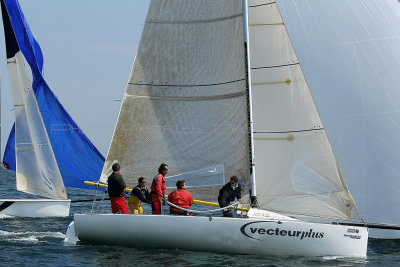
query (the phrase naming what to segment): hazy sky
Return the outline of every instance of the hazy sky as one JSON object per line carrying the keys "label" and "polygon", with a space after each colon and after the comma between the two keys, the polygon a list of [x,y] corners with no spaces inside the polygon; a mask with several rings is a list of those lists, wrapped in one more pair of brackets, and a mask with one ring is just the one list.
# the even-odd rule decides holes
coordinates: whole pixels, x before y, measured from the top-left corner
{"label": "hazy sky", "polygon": [[[102,154],[106,156],[120,108],[121,102],[115,100],[121,100],[123,96],[137,49],[150,0],[119,0],[115,1],[97,0],[75,0],[65,1],[43,0],[19,0],[21,7],[35,37],[41,46],[44,58],[44,77],[51,89],[58,97],[60,101],[72,117]],[[2,125],[1,130],[1,157],[14,120],[14,114],[6,62],[3,25],[0,30],[1,112]]]}

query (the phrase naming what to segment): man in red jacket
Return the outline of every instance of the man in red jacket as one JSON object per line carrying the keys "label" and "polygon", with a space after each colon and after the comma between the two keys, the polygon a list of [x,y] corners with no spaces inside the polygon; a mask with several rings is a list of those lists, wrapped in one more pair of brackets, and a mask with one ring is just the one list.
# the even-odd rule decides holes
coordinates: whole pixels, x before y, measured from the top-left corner
{"label": "man in red jacket", "polygon": [[165,194],[166,190],[166,186],[165,175],[168,174],[168,165],[164,163],[162,163],[159,168],[158,171],[159,174],[154,178],[151,187],[151,194],[153,202],[153,214],[161,214],[162,200],[162,199]]}
{"label": "man in red jacket", "polygon": [[[191,193],[187,191],[186,192],[186,187],[185,180],[180,180],[176,182],[177,190],[176,190],[172,192],[168,195],[168,201],[178,206],[186,209],[190,209],[191,205],[193,205],[193,198]],[[171,206],[170,207],[170,214],[177,215],[192,215],[191,213],[187,212],[175,207]]]}

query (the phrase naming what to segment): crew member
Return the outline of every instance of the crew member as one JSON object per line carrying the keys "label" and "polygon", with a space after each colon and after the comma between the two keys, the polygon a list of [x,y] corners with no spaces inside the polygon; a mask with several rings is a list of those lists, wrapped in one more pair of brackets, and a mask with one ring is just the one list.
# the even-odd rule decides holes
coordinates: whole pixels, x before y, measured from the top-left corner
{"label": "crew member", "polygon": [[[234,201],[236,197],[241,204],[241,187],[239,183],[238,185],[238,177],[234,176],[230,177],[230,182],[226,184],[220,189],[218,199],[219,205],[221,208],[226,207],[230,205],[230,202]],[[232,211],[229,209],[225,208],[223,211],[223,216],[226,217],[233,217]]]}
{"label": "crew member", "polygon": [[125,199],[125,191],[126,185],[121,175],[120,174],[120,166],[118,163],[114,163],[112,166],[113,173],[108,177],[108,194],[111,200],[112,213],[118,213],[129,214],[129,210]]}
{"label": "crew member", "polygon": [[[168,201],[178,206],[186,209],[190,209],[191,205],[193,205],[193,198],[191,193],[187,191],[186,192],[186,187],[185,180],[178,180],[176,183],[177,189],[169,194],[168,197]],[[192,214],[188,212],[172,206],[170,206],[170,214],[177,215],[192,215]]]}
{"label": "crew member", "polygon": [[152,203],[151,195],[150,194],[146,186],[146,178],[142,177],[141,176],[138,180],[138,185],[133,188],[130,195],[129,200],[129,205],[128,203],[130,213],[133,214],[145,214],[145,212],[142,203]]}
{"label": "crew member", "polygon": [[153,203],[153,214],[161,214],[161,209],[163,201],[162,199],[165,194],[166,190],[166,186],[165,175],[168,174],[168,165],[164,163],[162,163],[158,169],[158,174],[153,180],[151,187],[151,195]]}

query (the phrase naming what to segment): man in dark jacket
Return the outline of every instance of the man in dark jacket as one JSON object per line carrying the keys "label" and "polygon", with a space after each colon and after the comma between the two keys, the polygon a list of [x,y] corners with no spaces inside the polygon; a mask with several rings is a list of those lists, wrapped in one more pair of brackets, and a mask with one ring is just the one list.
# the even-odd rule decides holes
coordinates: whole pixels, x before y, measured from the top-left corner
{"label": "man in dark jacket", "polygon": [[[239,183],[238,185],[238,177],[234,176],[232,176],[230,180],[230,182],[225,185],[220,189],[218,199],[219,205],[221,208],[226,207],[230,205],[230,202],[234,201],[236,197],[241,204],[241,187]],[[223,210],[223,216],[226,217],[233,217],[232,211],[231,210],[227,208]]]}
{"label": "man in dark jacket", "polygon": [[129,214],[129,210],[125,199],[125,191],[126,185],[121,175],[120,174],[120,166],[118,163],[114,163],[112,166],[113,173],[108,177],[108,194],[111,200],[112,213],[116,213],[120,212],[124,214]]}

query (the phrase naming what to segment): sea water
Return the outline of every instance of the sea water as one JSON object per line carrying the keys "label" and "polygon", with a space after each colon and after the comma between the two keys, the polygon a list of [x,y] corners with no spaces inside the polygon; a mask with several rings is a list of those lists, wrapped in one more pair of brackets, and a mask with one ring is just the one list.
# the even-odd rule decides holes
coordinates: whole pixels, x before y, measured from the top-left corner
{"label": "sea water", "polygon": [[[63,242],[67,227],[72,220],[72,216],[65,218],[18,218],[10,216],[0,215],[0,266],[127,266],[131,265],[146,266],[157,266],[161,265],[176,266],[379,266],[389,266],[400,265],[400,240],[370,240],[368,246],[368,259],[362,260],[333,257],[288,257],[240,255],[240,251],[233,255],[187,251],[172,249],[151,249],[131,248],[120,246],[90,245],[66,246]],[[0,185],[0,198],[32,198],[15,190],[15,173],[2,169]],[[90,199],[94,197],[95,191],[68,188],[69,198],[73,200]],[[93,202],[71,203],[71,214],[78,212],[83,213],[91,211]],[[110,201],[103,201],[103,203],[96,203],[95,209],[101,209],[110,212]],[[101,198],[103,193],[99,193],[96,198]],[[224,246],[223,239],[220,246]]]}

